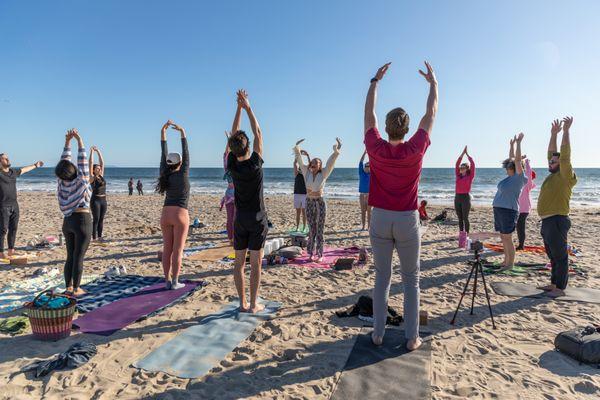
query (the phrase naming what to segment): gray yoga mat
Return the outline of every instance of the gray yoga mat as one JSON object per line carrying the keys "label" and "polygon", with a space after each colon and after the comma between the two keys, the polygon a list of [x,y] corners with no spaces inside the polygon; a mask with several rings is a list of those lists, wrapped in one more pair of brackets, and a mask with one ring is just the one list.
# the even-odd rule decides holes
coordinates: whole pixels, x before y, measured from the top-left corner
{"label": "gray yoga mat", "polygon": [[371,341],[370,334],[373,328],[363,328],[357,338],[331,399],[334,400],[403,399],[412,400],[431,399],[430,369],[431,349],[430,337],[425,337],[423,345],[417,350],[410,352],[405,347],[404,331],[395,329],[386,329],[383,346],[374,346]]}
{"label": "gray yoga mat", "polygon": [[510,282],[492,282],[491,286],[495,293],[502,295],[513,297],[531,297],[546,298],[561,301],[574,301],[600,304],[600,290],[596,289],[575,287],[568,287],[565,291],[565,296],[554,298],[547,296],[543,290],[539,289],[534,285]]}
{"label": "gray yoga mat", "polygon": [[226,306],[217,313],[207,316],[197,324],[184,330],[181,334],[156,349],[142,359],[133,363],[134,367],[150,371],[167,373],[182,378],[200,378],[214,367],[251,334],[260,322],[270,319],[281,306],[280,302],[264,301],[265,309],[258,314],[240,313],[238,303],[232,303]]}

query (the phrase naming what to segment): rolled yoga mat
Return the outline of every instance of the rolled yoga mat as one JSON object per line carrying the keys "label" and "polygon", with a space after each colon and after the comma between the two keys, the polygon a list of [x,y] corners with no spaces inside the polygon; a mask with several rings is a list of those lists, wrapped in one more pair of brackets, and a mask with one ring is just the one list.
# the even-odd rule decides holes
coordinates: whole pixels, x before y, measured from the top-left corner
{"label": "rolled yoga mat", "polygon": [[423,345],[417,350],[409,352],[405,345],[404,331],[395,329],[386,329],[382,346],[376,346],[372,343],[370,335],[372,328],[363,328],[358,336],[341,375],[333,394],[330,399],[335,400],[401,399],[406,400],[431,398],[430,368],[431,354],[431,346],[430,337],[422,337]]}
{"label": "rolled yoga mat", "polygon": [[200,378],[214,367],[251,334],[259,323],[272,318],[274,314],[281,306],[279,302],[266,301],[264,310],[258,314],[240,313],[238,303],[232,303],[226,306],[217,313],[207,316],[197,324],[184,330],[181,334],[159,347],[142,359],[134,363],[133,367],[155,372],[164,372],[182,378]]}
{"label": "rolled yoga mat", "polygon": [[600,290],[588,288],[568,287],[565,290],[565,296],[554,298],[547,296],[543,290],[537,289],[535,285],[531,285],[527,284],[510,282],[492,282],[491,286],[495,293],[502,295],[513,297],[530,297],[545,298],[562,301],[574,301],[600,304]]}
{"label": "rolled yoga mat", "polygon": [[95,334],[104,336],[108,336],[130,324],[141,319],[157,313],[165,308],[175,304],[191,294],[196,290],[206,285],[204,281],[181,281],[186,284],[183,288],[172,290],[165,289],[164,283],[157,284],[149,286],[130,296],[95,309],[89,312],[73,321],[73,325],[79,328],[82,332]]}

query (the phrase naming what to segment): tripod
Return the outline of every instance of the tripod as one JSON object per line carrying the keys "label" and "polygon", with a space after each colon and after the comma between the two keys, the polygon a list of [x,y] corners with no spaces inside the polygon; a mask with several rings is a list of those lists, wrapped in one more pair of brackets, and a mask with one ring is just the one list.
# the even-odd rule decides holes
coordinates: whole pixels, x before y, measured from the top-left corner
{"label": "tripod", "polygon": [[496,329],[491,306],[489,294],[483,271],[483,264],[480,255],[480,250],[475,248],[475,259],[467,261],[472,267],[463,290],[460,300],[450,324],[454,325],[457,315],[465,295],[466,295],[471,279],[474,274],[473,282],[473,286],[471,310],[470,314],[473,315],[474,303],[477,292],[477,282],[478,276],[480,273],[483,284],[493,328]]}

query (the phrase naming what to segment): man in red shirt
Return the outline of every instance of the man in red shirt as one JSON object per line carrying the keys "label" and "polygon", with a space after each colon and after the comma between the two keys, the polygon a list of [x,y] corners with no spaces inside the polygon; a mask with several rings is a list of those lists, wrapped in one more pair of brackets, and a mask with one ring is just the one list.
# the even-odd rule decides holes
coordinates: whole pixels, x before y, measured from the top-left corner
{"label": "man in red shirt", "polygon": [[425,62],[427,72],[419,71],[429,84],[430,88],[425,114],[421,120],[417,132],[406,142],[405,137],[409,129],[409,115],[401,108],[392,109],[386,116],[385,130],[388,135],[387,141],[382,138],[378,131],[375,107],[378,82],[383,78],[391,63],[387,63],[378,70],[376,75],[371,81],[366,100],[364,121],[365,135],[364,141],[369,156],[371,174],[369,204],[373,207],[370,231],[370,236],[376,272],[375,288],[373,293],[374,325],[372,340],[375,345],[379,345],[383,342],[387,312],[387,305],[391,280],[393,251],[395,247],[399,255],[404,291],[404,309],[406,346],[410,350],[414,350],[422,344],[419,334],[419,294],[420,242],[418,204],[418,186],[422,168],[422,160],[430,142],[429,136],[435,119],[438,101],[437,82],[434,71],[429,63]]}

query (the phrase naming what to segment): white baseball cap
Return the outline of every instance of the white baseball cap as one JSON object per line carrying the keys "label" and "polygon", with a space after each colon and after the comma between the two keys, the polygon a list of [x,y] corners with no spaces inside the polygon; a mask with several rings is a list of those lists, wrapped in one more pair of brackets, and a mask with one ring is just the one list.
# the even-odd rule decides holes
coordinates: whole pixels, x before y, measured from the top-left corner
{"label": "white baseball cap", "polygon": [[166,163],[170,165],[175,165],[181,163],[181,155],[178,153],[169,153],[167,156]]}

